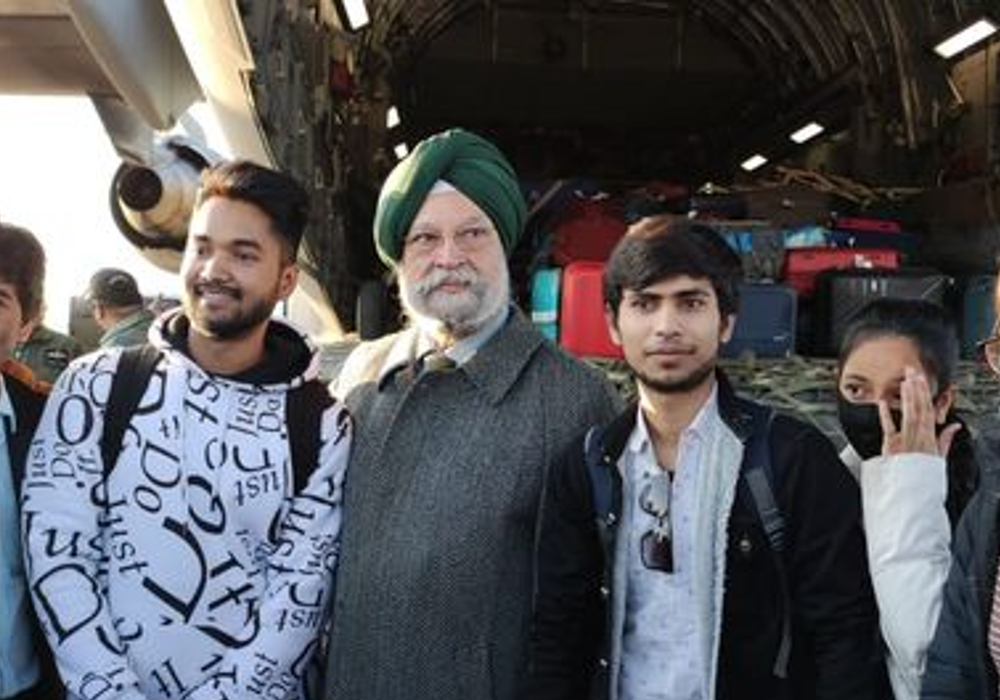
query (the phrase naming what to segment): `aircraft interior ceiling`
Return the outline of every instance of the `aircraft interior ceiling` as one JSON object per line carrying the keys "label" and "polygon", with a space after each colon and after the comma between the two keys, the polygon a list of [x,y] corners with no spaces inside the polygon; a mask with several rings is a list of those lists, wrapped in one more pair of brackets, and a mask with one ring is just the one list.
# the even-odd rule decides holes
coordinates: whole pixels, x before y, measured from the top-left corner
{"label": "aircraft interior ceiling", "polygon": [[[821,119],[839,127],[858,119],[889,125],[891,141],[913,151],[933,135],[937,119],[953,99],[945,78],[947,67],[929,50],[934,41],[964,16],[973,16],[978,8],[970,4],[900,0],[699,0],[695,2],[642,0],[445,1],[388,1],[373,4],[371,25],[358,34],[357,56],[362,81],[385,81],[414,136],[458,121],[489,132],[511,149],[523,153],[526,166],[541,176],[586,171],[638,178],[675,170],[681,177],[720,176],[747,150],[758,148],[802,120]],[[879,142],[862,148],[882,148]]]}

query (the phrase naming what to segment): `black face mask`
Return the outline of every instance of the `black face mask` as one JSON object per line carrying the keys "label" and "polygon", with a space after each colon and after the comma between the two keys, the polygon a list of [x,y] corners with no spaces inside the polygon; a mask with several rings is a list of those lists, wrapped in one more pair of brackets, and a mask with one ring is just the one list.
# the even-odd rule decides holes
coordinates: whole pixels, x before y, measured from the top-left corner
{"label": "black face mask", "polygon": [[[879,416],[878,405],[873,403],[858,404],[852,403],[846,399],[838,392],[838,416],[844,433],[853,448],[861,458],[866,460],[881,454],[884,437]],[[889,409],[892,419],[897,428],[901,423],[901,409]]]}

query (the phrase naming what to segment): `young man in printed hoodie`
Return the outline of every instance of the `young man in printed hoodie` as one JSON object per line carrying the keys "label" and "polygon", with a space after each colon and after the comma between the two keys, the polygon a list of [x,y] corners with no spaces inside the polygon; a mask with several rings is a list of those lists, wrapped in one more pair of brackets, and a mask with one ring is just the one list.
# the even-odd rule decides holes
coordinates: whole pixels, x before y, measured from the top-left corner
{"label": "young man in printed hoodie", "polygon": [[[269,318],[276,304],[290,294],[297,282],[296,251],[309,213],[306,193],[295,181],[280,173],[243,161],[219,165],[205,173],[190,226],[181,272],[184,286],[184,307],[160,318],[149,336],[161,355],[138,408],[130,418],[115,465],[102,464],[101,436],[112,379],[122,355],[119,349],[100,350],[73,363],[58,382],[32,445],[22,497],[26,562],[34,601],[71,698],[113,700],[305,699],[328,604],[340,536],[342,489],[350,442],[350,422],[343,406],[330,400],[319,421],[318,458],[312,465],[294,464],[288,434],[302,428],[286,420],[291,393],[316,378],[318,358],[308,339],[285,323]],[[294,475],[304,469],[308,476],[297,489]]]}

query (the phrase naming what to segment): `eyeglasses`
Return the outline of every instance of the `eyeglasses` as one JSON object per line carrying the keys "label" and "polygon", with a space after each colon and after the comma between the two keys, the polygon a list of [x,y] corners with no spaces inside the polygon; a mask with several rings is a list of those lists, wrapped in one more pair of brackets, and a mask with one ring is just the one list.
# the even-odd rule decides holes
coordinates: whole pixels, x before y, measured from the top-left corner
{"label": "eyeglasses", "polygon": [[672,530],[670,520],[671,482],[669,473],[655,474],[640,492],[639,505],[644,512],[657,519],[651,529],[643,534],[640,543],[641,561],[646,568],[673,574],[674,566],[672,539]]}
{"label": "eyeglasses", "polygon": [[977,351],[990,369],[995,375],[1000,375],[1000,320],[994,327],[991,336],[977,343]]}

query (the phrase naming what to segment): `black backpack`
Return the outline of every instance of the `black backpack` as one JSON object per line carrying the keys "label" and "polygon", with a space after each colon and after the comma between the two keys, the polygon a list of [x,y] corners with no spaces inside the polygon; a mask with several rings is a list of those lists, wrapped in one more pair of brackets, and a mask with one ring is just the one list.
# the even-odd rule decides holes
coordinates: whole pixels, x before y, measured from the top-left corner
{"label": "black backpack", "polygon": [[[100,444],[105,479],[112,470],[120,454],[125,433],[132,417],[138,407],[162,354],[161,350],[147,344],[124,349],[112,381],[104,416],[104,426]],[[295,494],[303,489],[318,462],[321,443],[321,424],[323,412],[333,404],[334,400],[324,384],[315,379],[306,382],[288,392],[286,418]]]}
{"label": "black backpack", "polygon": [[[753,402],[737,399],[740,409],[751,417],[749,436],[745,444],[737,490],[738,494],[757,516],[767,538],[773,561],[777,568],[783,608],[782,635],[772,672],[779,678],[787,679],[792,640],[791,598],[784,556],[785,520],[775,498],[773,485],[777,482],[772,463],[769,441],[775,412],[770,408]],[[587,432],[584,445],[584,455],[590,478],[595,515],[599,520],[606,521],[612,509],[612,487],[611,466],[604,464],[603,427],[595,426]]]}

